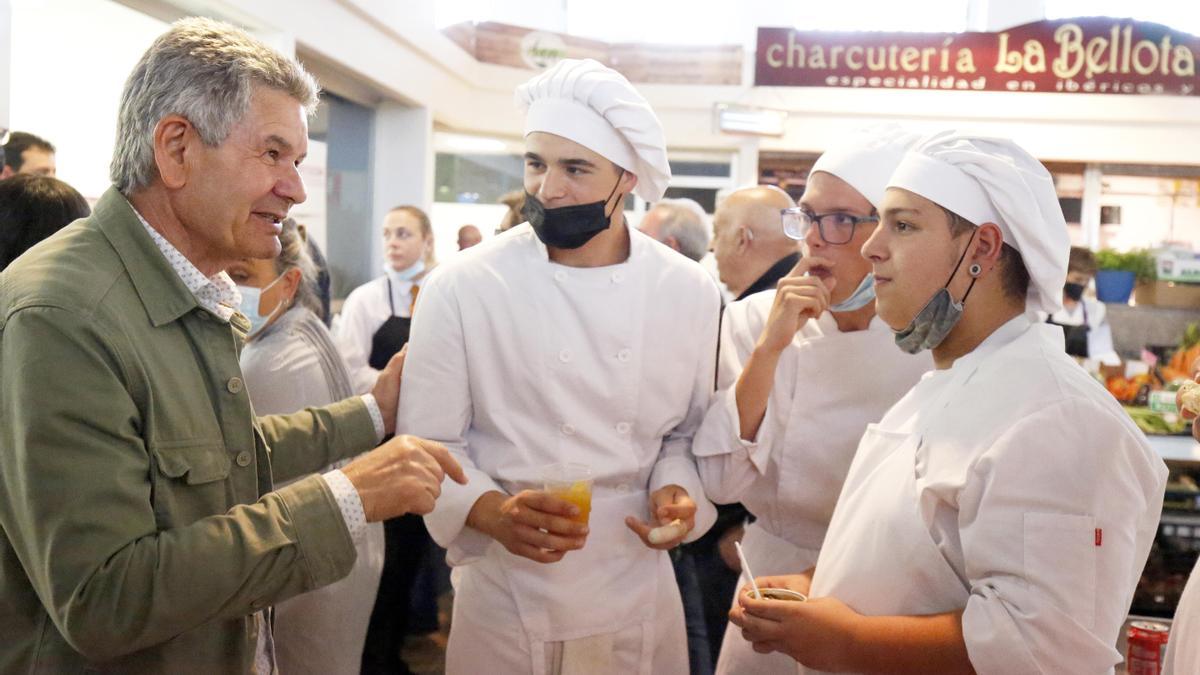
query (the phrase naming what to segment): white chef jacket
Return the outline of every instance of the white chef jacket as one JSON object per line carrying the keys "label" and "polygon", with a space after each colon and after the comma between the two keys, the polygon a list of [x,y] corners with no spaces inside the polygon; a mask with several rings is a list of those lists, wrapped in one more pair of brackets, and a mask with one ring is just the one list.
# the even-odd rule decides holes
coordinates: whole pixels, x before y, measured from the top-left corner
{"label": "white chef jacket", "polygon": [[[753,441],[742,440],[736,401],[736,383],[766,324],[776,292],[772,289],[728,305],[722,323],[718,389],[693,445],[707,494],[716,503],[742,502],[756,518],[756,524],[804,549],[818,550],[858,442],[867,424],[876,421],[934,365],[928,352],[909,356],[895,345],[893,332],[879,317],[874,318],[866,330],[842,333],[829,311],[806,323],[779,358],[762,425]],[[781,469],[800,478],[800,483],[780,484]]]}
{"label": "white chef jacket", "polygon": [[[912,356],[896,347],[892,330],[876,316],[865,330],[842,333],[829,311],[805,323],[779,358],[763,421],[753,441],[741,440],[735,386],[769,318],[776,292],[770,289],[727,306],[722,323],[718,390],[693,445],[708,498],[718,503],[741,502],[757,519],[746,531],[743,546],[756,575],[794,574],[813,566],[848,469],[866,425],[876,421],[934,365],[928,351]],[[787,664],[786,654],[757,655],[735,625],[726,630],[717,672],[740,673],[776,673]]]}
{"label": "white chef jacket", "polygon": [[[812,587],[813,596],[835,596],[862,614],[907,615],[965,610],[962,620],[966,648],[977,673],[1031,673],[1108,672],[1122,657],[1114,647],[1157,528],[1168,470],[1114,399],[1064,352],[1062,329],[1021,316],[1007,323],[949,369],[931,372],[866,433],[851,467],[820,554]],[[895,485],[911,483],[904,500],[892,500]],[[908,455],[906,462],[882,472],[874,468]],[[911,560],[925,561],[911,569]]]}
{"label": "white chef jacket", "polygon": [[1162,672],[1166,675],[1192,675],[1200,672],[1200,560],[1198,560],[1186,584],[1175,613]]}
{"label": "white chef jacket", "polygon": [[[369,365],[373,336],[393,313],[388,297],[388,278],[386,274],[356,288],[348,296],[334,325],[335,342],[345,361],[356,394],[371,392],[380,372]],[[403,318],[411,317],[412,295],[413,282],[392,279],[392,290],[395,316]]]}
{"label": "white chef jacket", "polygon": [[1063,308],[1052,315],[1051,320],[1060,325],[1080,326],[1084,324],[1084,313],[1085,307],[1088,329],[1088,360],[1094,360],[1100,364],[1112,366],[1120,365],[1120,358],[1114,347],[1111,326],[1107,318],[1107,311],[1104,303],[1085,297],[1071,310]]}
{"label": "white chef jacket", "polygon": [[[703,416],[713,384],[719,308],[718,292],[708,275],[697,265],[635,230],[630,231],[630,256],[623,264],[596,268],[574,268],[553,263],[527,223],[457,255],[428,276],[419,296],[402,386],[398,429],[445,444],[463,465],[470,484],[445,483],[435,511],[425,518],[429,530],[456,569],[456,588],[469,576],[472,589],[491,589],[456,595],[456,604],[476,603],[481,614],[502,605],[515,607],[537,663],[546,644],[616,631],[640,620],[647,631],[682,618],[680,603],[654,603],[659,588],[675,582],[666,554],[646,548],[623,521],[626,514],[648,518],[648,493],[672,483],[684,487],[699,506],[690,541],[702,535],[715,519],[715,508],[706,500],[691,451],[692,437]],[[509,494],[540,487],[543,466],[566,461],[589,464],[595,478],[588,545],[547,566],[516,557],[479,531],[464,527],[467,514],[481,495],[494,489]],[[659,635],[645,642],[652,647],[665,639],[683,641],[681,620],[678,635]],[[449,652],[467,641],[453,635]],[[467,647],[486,656],[477,641]]]}

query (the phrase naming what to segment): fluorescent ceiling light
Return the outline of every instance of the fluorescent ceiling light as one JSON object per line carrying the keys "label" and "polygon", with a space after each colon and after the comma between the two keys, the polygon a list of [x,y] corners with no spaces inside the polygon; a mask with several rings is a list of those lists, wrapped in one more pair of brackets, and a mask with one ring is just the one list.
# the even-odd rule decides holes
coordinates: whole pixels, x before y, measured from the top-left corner
{"label": "fluorescent ceiling light", "polygon": [[788,115],[786,111],[732,104],[717,103],[714,107],[714,115],[715,125],[718,130],[725,133],[773,136],[783,136]]}

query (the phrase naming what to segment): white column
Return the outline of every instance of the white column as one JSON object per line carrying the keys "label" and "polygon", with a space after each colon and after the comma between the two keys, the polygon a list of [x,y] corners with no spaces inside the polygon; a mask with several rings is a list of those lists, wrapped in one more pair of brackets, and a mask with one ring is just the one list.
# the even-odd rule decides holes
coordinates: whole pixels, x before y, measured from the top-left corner
{"label": "white column", "polygon": [[[417,206],[428,213],[432,205],[435,155],[433,144],[432,114],[427,107],[409,107],[393,102],[384,102],[375,111],[374,139],[372,160],[373,168],[373,227],[377,227],[388,210],[398,205],[409,204]],[[378,237],[372,237],[372,261],[383,260],[382,240]]]}
{"label": "white column", "polygon": [[732,176],[734,180],[734,185],[738,188],[757,185],[759,177],[759,137],[747,137],[739,143]]}
{"label": "white column", "polygon": [[1082,231],[1084,236],[1084,245],[1095,250],[1100,247],[1100,225],[1102,190],[1102,174],[1099,164],[1091,163],[1085,166],[1083,177],[1083,189],[1081,201],[1081,213],[1080,218]]}
{"label": "white column", "polygon": [[1045,0],[969,0],[967,10],[967,30],[980,31],[1001,31],[1020,25],[1045,19]]}

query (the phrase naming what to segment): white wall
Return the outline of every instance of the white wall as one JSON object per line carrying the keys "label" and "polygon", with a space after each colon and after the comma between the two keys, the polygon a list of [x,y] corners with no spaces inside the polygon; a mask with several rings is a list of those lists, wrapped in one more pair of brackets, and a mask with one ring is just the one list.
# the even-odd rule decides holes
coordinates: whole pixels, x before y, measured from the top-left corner
{"label": "white wall", "polygon": [[115,136],[118,102],[126,78],[148,45],[166,28],[164,23],[109,0],[12,0],[12,64],[9,100],[11,128],[41,135],[57,146],[57,176],[77,188],[84,196],[94,201],[109,186],[108,171]]}
{"label": "white wall", "polygon": [[1119,225],[1101,225],[1101,245],[1122,250],[1137,248],[1154,248],[1167,243],[1200,246],[1200,202],[1198,181],[1124,176],[1105,176],[1103,194],[1100,203],[1105,206],[1119,206],[1121,210],[1121,221]]}

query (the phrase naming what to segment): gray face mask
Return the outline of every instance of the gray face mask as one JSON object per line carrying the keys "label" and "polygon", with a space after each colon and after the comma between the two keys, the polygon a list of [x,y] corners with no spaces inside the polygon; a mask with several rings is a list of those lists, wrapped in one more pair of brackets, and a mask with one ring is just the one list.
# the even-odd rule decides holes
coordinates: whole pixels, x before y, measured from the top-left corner
{"label": "gray face mask", "polygon": [[971,239],[947,281],[914,317],[906,328],[895,332],[895,342],[904,351],[910,354],[915,354],[925,349],[932,349],[938,347],[961,319],[965,303],[977,279],[978,272],[972,275],[972,281],[961,302],[955,302],[948,289],[948,285],[953,279],[962,263],[973,240],[974,232],[972,232]]}

